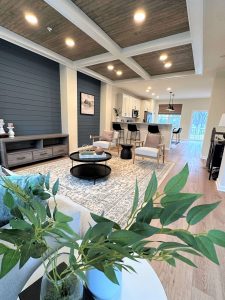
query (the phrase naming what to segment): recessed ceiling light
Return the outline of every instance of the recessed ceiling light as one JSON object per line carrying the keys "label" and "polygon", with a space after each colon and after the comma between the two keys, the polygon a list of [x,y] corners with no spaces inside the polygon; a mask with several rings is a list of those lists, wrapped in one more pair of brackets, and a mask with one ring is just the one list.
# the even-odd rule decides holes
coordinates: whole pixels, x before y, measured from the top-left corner
{"label": "recessed ceiling light", "polygon": [[110,71],[114,69],[114,66],[113,65],[108,65],[107,67],[109,71],[110,69]]}
{"label": "recessed ceiling light", "polygon": [[167,91],[171,91],[171,88],[169,87],[168,86]]}
{"label": "recessed ceiling light", "polygon": [[160,59],[159,57],[160,61],[165,61],[168,57],[168,55],[167,54],[164,54],[160,55]]}
{"label": "recessed ceiling light", "polygon": [[146,92],[149,92],[149,89],[146,89]]}
{"label": "recessed ceiling light", "polygon": [[155,96],[155,93],[152,93],[152,96]]}
{"label": "recessed ceiling light", "polygon": [[157,99],[159,99],[159,96],[156,96]]}
{"label": "recessed ceiling light", "polygon": [[134,15],[134,19],[135,23],[139,24],[143,22],[144,22],[144,21],[146,17],[145,11],[140,9],[136,11]]}
{"label": "recessed ceiling light", "polygon": [[119,76],[123,75],[122,74],[122,72],[123,71],[120,70],[116,71],[116,74]]}
{"label": "recessed ceiling light", "polygon": [[67,38],[66,37],[65,42],[68,47],[73,47],[75,45],[75,41],[71,38]]}
{"label": "recessed ceiling light", "polygon": [[165,69],[166,68],[170,68],[172,65],[172,63],[170,62],[168,62],[164,64]]}
{"label": "recessed ceiling light", "polygon": [[32,25],[37,25],[38,24],[38,20],[36,16],[35,15],[30,13],[26,13],[25,16],[26,21]]}
{"label": "recessed ceiling light", "polygon": [[150,85],[147,89],[150,90],[152,89]]}

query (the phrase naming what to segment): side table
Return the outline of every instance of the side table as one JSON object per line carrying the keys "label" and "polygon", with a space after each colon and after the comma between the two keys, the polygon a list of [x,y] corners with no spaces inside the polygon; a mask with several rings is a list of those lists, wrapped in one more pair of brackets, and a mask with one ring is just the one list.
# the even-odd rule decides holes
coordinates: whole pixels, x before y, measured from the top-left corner
{"label": "side table", "polygon": [[132,150],[133,145],[129,144],[121,144],[122,149],[121,151],[120,158],[123,159],[132,159],[132,153],[131,148]]}

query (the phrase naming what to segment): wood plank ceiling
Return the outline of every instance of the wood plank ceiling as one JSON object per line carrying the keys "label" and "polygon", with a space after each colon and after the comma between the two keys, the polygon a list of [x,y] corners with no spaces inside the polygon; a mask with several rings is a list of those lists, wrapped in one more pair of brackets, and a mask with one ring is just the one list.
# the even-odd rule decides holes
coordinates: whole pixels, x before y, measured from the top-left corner
{"label": "wood plank ceiling", "polygon": [[[131,46],[176,34],[189,31],[189,25],[187,13],[186,0],[120,0],[70,0],[76,5],[91,19],[115,42],[122,48]],[[44,1],[40,0],[0,0],[0,25],[40,45],[74,61],[90,57],[107,52],[104,48],[68,20]],[[133,59],[146,71],[151,75],[158,75],[168,73],[187,71],[194,69],[194,65],[191,45],[185,45],[168,49],[134,56]],[[115,61],[88,66],[88,68],[112,80],[138,78],[139,76],[125,64],[118,60],[118,57],[114,57]],[[142,24],[136,25],[133,19],[136,9],[143,9],[146,14],[146,19]],[[24,17],[25,12],[30,12],[37,16],[39,22],[37,26],[33,26],[27,23]],[[167,70],[159,59],[160,53],[166,53],[173,66]],[[67,37],[74,38],[76,45],[70,49],[64,42]],[[106,68],[110,64],[114,65],[114,70],[110,71]],[[124,73],[120,76],[116,75],[115,70],[120,70]],[[48,26],[52,28],[51,33],[47,29]]]}
{"label": "wood plank ceiling", "polygon": [[[133,57],[137,63],[141,65],[150,75],[158,75],[177,72],[194,70],[194,64],[193,59],[192,48],[191,44],[175,47],[161,51],[157,51],[136,56]],[[159,60],[160,55],[165,53],[168,57],[167,61],[171,61],[172,62],[172,66],[168,69],[164,67],[164,63],[163,62]]]}
{"label": "wood plank ceiling", "polygon": [[[122,0],[72,0],[76,5],[98,25],[122,48],[153,40],[182,32],[188,31],[189,27],[186,4],[186,0],[127,0],[120,1]],[[133,18],[134,14],[137,9],[143,9],[146,13],[146,20],[141,26],[134,23]]]}
{"label": "wood plank ceiling", "polygon": [[[88,67],[90,69],[112,80],[129,79],[136,78],[140,78],[134,71],[129,68],[119,60],[115,60],[110,62],[98,64]],[[119,70],[122,71],[122,75],[118,76],[115,72]],[[115,68],[112,70],[108,70],[107,66],[111,65]]]}
{"label": "wood plank ceiling", "polygon": [[[0,0],[0,25],[22,36],[63,56],[72,60],[77,60],[106,52],[106,50],[97,43],[73,24],[65,18],[54,9],[41,0]],[[32,26],[26,22],[24,16],[25,12],[31,12],[36,15],[39,21],[37,26]],[[65,43],[66,36],[74,39],[76,43],[75,47],[69,48]],[[48,26],[52,27],[52,33],[47,30]]]}

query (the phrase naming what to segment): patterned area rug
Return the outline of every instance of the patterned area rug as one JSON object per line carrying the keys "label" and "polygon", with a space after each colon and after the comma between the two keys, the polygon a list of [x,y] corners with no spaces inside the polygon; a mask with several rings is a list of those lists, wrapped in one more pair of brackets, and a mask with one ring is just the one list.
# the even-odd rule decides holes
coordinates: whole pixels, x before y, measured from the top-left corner
{"label": "patterned area rug", "polygon": [[47,174],[50,170],[52,183],[58,178],[60,179],[60,187],[59,194],[62,194],[68,197],[73,201],[80,204],[94,212],[100,214],[104,211],[105,216],[123,225],[125,222],[131,208],[136,178],[137,178],[140,192],[140,198],[141,200],[153,171],[155,170],[159,183],[160,184],[175,164],[171,162],[167,162],[158,166],[155,162],[148,159],[142,160],[141,158],[136,160],[134,165],[131,160],[121,160],[118,156],[114,156],[107,163],[111,168],[111,173],[109,177],[97,180],[95,186],[93,180],[82,180],[74,177],[70,174],[71,162],[69,158],[58,159],[53,161],[44,163],[34,166],[28,167],[17,172],[21,174],[37,174],[35,173]]}

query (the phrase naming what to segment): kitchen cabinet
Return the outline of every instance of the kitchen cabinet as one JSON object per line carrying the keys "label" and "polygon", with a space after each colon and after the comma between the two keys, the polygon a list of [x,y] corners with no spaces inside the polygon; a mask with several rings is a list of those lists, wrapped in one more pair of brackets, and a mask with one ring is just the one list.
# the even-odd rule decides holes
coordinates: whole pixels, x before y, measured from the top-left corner
{"label": "kitchen cabinet", "polygon": [[132,96],[122,93],[123,94],[118,94],[117,101],[117,107],[120,108],[121,112],[121,116],[124,117],[131,118],[132,116],[132,110],[134,109],[140,111],[141,107],[141,100]]}

